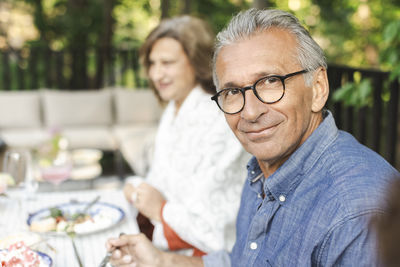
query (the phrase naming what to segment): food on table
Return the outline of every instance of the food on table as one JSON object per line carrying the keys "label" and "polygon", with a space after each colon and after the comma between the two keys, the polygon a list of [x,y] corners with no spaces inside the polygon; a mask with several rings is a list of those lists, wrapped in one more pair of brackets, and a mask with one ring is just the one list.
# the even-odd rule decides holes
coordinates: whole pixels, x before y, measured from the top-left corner
{"label": "food on table", "polygon": [[29,246],[35,245],[41,243],[42,239],[41,235],[36,233],[25,231],[21,231],[19,232],[14,232],[1,237],[0,240],[0,250],[4,249],[8,249],[10,245],[16,243],[20,241],[24,241],[25,245]]}
{"label": "food on table", "polygon": [[112,218],[106,213],[99,212],[94,214],[86,213],[82,213],[78,212],[73,214],[69,214],[65,212],[58,208],[50,208],[50,215],[42,219],[36,221],[32,221],[30,226],[30,230],[38,232],[67,232],[65,233],[73,232],[78,233],[76,234],[91,232],[98,230],[103,229],[113,224]]}
{"label": "food on table", "polygon": [[9,246],[8,250],[0,251],[0,260],[1,266],[14,267],[48,267],[48,264],[43,261],[38,253],[30,249],[23,241],[19,241]]}
{"label": "food on table", "polygon": [[45,218],[39,221],[33,221],[30,226],[30,230],[32,231],[39,232],[45,232],[57,230],[56,229],[57,226],[56,219],[52,217],[47,217],[49,218]]}

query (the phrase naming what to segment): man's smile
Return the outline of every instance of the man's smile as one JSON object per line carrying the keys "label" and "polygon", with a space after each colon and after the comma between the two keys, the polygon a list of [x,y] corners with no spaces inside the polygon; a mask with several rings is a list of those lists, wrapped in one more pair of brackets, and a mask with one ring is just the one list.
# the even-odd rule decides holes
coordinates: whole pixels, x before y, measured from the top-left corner
{"label": "man's smile", "polygon": [[249,140],[254,142],[264,140],[267,138],[270,138],[276,131],[280,123],[278,123],[265,127],[261,127],[252,129],[248,129],[240,130],[247,138]]}

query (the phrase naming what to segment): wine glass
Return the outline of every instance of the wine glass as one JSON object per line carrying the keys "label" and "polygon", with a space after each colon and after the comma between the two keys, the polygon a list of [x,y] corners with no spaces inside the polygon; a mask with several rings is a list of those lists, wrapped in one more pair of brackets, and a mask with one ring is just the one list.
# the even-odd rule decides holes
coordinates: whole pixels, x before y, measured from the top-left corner
{"label": "wine glass", "polygon": [[7,173],[13,178],[15,185],[9,188],[10,194],[15,194],[19,199],[23,198],[28,199],[32,199],[34,196],[34,194],[38,188],[38,183],[33,175],[32,163],[32,159],[30,151],[25,149],[12,149],[5,152],[3,167],[3,172]]}
{"label": "wine glass", "polygon": [[70,178],[71,173],[72,169],[72,161],[68,151],[61,151],[57,154],[56,158],[47,164],[41,166],[41,175],[43,179],[53,184],[55,187],[57,189],[61,183]]}

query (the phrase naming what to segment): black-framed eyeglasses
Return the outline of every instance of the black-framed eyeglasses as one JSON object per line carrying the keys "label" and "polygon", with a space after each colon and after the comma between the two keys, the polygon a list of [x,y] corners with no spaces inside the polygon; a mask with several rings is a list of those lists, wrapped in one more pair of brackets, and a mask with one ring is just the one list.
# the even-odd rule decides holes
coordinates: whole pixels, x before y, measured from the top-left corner
{"label": "black-framed eyeglasses", "polygon": [[243,110],[245,103],[245,92],[248,90],[252,90],[256,97],[262,102],[268,104],[276,103],[282,99],[285,93],[285,80],[290,77],[308,72],[308,70],[303,70],[291,73],[283,76],[277,75],[271,75],[263,77],[259,79],[251,86],[240,88],[227,88],[223,89],[210,98],[215,101],[220,109],[227,114],[235,114],[240,112]]}

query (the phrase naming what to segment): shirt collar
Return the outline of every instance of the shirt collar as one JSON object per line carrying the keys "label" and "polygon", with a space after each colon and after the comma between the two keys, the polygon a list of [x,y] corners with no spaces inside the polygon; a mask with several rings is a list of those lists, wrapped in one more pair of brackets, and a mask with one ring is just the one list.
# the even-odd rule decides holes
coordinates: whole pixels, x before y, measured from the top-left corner
{"label": "shirt collar", "polygon": [[[335,124],[334,118],[330,112],[326,110],[325,114],[327,114],[322,123],[318,127],[307,139],[286,161],[283,165],[278,168],[264,183],[264,191],[267,195],[270,194],[276,199],[285,201],[289,195],[296,188],[303,178],[303,174],[307,172],[313,166],[324,151],[336,138],[338,134],[338,130]],[[251,184],[257,182],[261,177],[264,178],[256,158],[254,156],[249,162],[248,167],[248,179]]]}

